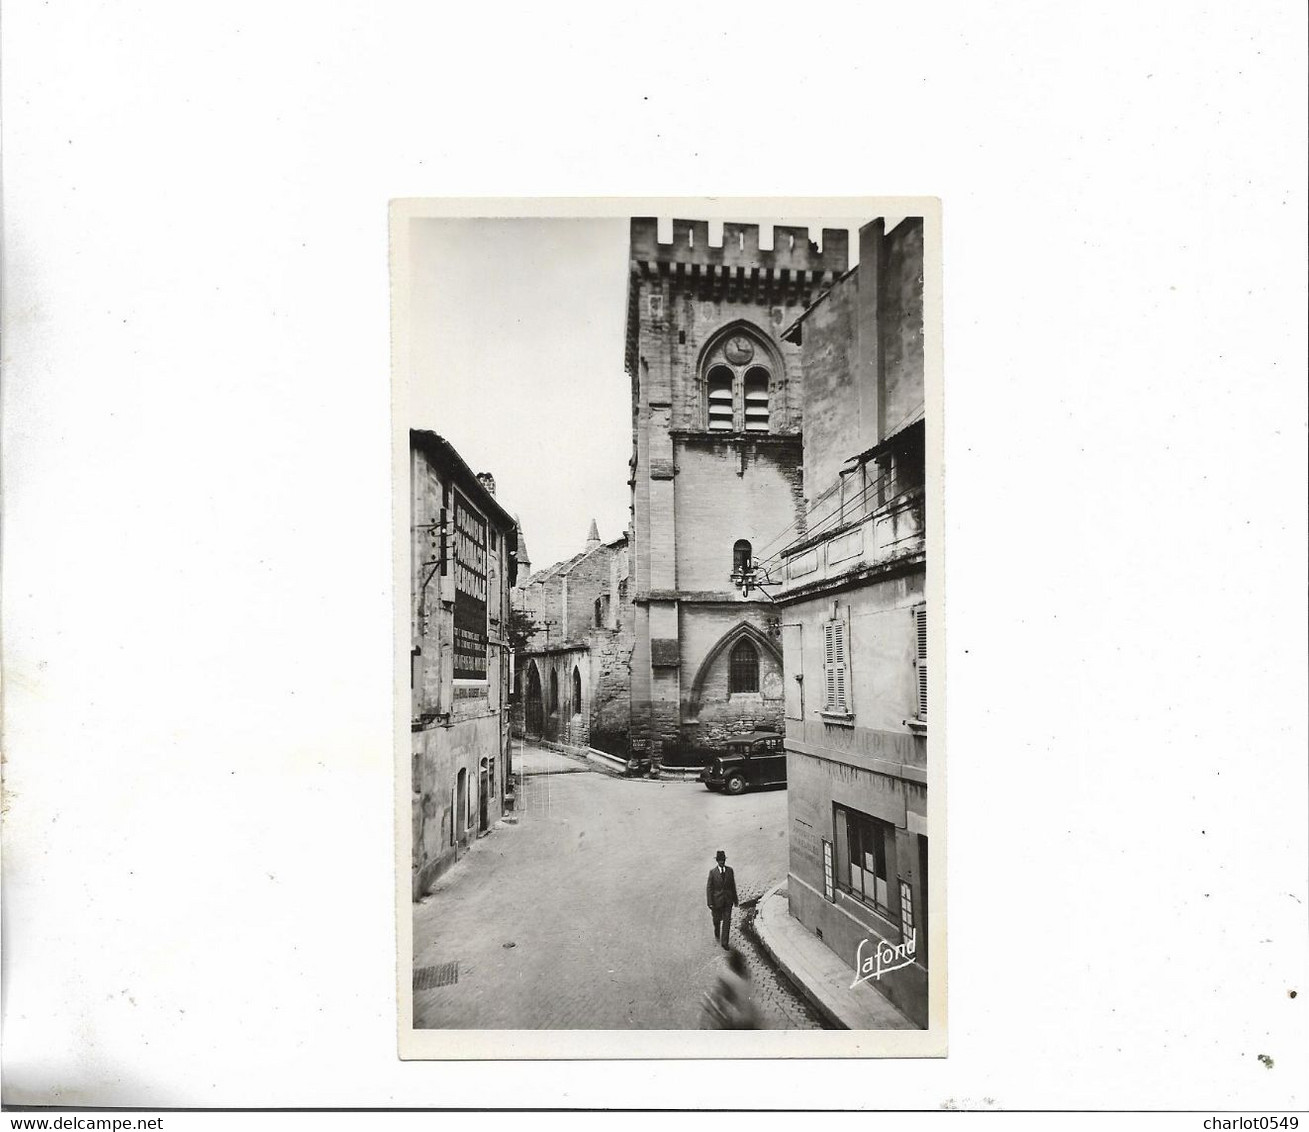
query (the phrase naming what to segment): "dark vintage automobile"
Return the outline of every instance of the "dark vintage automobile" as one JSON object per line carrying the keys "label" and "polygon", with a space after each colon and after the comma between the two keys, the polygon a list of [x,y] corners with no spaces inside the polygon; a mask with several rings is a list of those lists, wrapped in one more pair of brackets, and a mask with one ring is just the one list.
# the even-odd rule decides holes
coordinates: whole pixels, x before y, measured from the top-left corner
{"label": "dark vintage automobile", "polygon": [[756,731],[733,737],[727,742],[725,752],[716,755],[701,773],[700,779],[709,790],[720,791],[733,795],[740,794],[749,787],[785,785],[787,780],[787,762],[782,736],[773,732]]}

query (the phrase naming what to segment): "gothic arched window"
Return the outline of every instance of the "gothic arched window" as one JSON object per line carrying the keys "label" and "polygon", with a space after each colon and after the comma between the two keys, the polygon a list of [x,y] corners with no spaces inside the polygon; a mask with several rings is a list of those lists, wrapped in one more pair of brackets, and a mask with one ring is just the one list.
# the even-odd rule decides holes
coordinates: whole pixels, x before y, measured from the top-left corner
{"label": "gothic arched window", "polygon": [[710,371],[708,377],[707,410],[707,426],[709,431],[733,432],[733,394],[734,376],[731,370],[723,366],[717,366]]}
{"label": "gothic arched window", "polygon": [[759,689],[759,664],[758,653],[750,641],[742,638],[731,650],[729,668],[729,693],[756,693]]}
{"label": "gothic arched window", "polygon": [[582,687],[579,669],[575,666],[572,676],[572,714],[576,715],[580,715],[582,711]]}
{"label": "gothic arched window", "polygon": [[711,348],[703,363],[705,390],[705,428],[711,432],[751,432],[766,433],[770,431],[770,388],[771,378],[769,354],[763,342],[742,328],[727,333],[723,339]]}
{"label": "gothic arched window", "polygon": [[551,671],[549,710],[557,713],[559,705],[559,699],[558,676],[557,672]]}
{"label": "gothic arched window", "polygon": [[760,366],[752,366],[744,375],[744,430],[750,432],[769,432],[769,415],[768,372]]}

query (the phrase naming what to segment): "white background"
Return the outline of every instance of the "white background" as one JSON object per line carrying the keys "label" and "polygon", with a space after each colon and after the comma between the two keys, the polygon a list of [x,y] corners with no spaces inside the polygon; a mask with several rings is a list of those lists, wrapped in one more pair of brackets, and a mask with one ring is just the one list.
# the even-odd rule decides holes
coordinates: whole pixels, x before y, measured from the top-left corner
{"label": "white background", "polygon": [[[1299,3],[1028,3],[600,6],[10,1],[4,8],[4,626],[5,636],[4,1081],[6,1102],[157,1105],[797,1105],[1273,1108],[1305,1105],[1309,991],[1306,975],[1305,16]],[[944,199],[950,959],[948,1060],[787,1066],[400,1063],[395,1056],[387,199],[423,195],[703,195],[932,194]]]}

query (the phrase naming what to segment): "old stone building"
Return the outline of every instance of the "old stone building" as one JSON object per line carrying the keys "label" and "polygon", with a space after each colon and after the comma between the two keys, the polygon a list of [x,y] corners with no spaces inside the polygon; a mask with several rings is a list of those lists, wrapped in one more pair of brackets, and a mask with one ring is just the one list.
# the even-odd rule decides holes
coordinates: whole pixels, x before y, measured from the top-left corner
{"label": "old stone building", "polygon": [[515,732],[521,736],[582,748],[591,746],[626,759],[629,739],[630,673],[633,622],[630,595],[630,571],[627,535],[603,543],[593,520],[583,551],[530,576],[522,574],[513,595],[514,607],[528,636],[515,655]]}
{"label": "old stone building", "polygon": [[474,475],[450,444],[435,433],[411,429],[411,701],[412,893],[416,900],[477,836],[487,832],[503,814],[505,785],[510,766],[508,691],[510,654],[506,640],[510,591],[516,576],[516,524],[494,499],[494,481],[488,474]]}
{"label": "old stone building", "polygon": [[801,476],[803,396],[799,346],[783,339],[782,331],[847,268],[847,234],[825,229],[821,252],[803,228],[775,227],[772,250],[762,250],[758,226],[724,223],[721,245],[710,246],[707,222],[673,220],[671,244],[660,244],[654,218],[632,219],[625,365],[631,384],[634,447],[631,469],[634,641],[631,682],[632,743],[674,759],[678,749],[716,747],[731,733],[761,727],[781,730],[783,716],[781,645],[773,608],[757,589],[748,591],[738,581],[758,554],[788,541],[805,514]]}
{"label": "old stone building", "polygon": [[781,583],[775,592],[783,638],[790,858],[787,890],[791,914],[854,967],[883,940],[913,959],[878,979],[878,989],[920,1026],[928,1019],[928,869],[927,780],[928,681],[924,466],[923,219],[910,217],[888,231],[880,219],[860,231],[859,263],[785,330],[783,339],[800,348],[804,376],[804,476],[810,508],[805,531],[762,565]]}

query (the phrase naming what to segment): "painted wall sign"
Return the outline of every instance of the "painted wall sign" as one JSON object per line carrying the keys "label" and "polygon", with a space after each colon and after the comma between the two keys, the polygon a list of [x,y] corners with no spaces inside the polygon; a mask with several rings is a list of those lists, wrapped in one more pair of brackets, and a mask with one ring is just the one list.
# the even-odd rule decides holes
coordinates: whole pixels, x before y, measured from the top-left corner
{"label": "painted wall sign", "polygon": [[455,594],[454,613],[454,679],[459,680],[486,680],[488,675],[487,652],[487,551],[486,522],[457,492],[454,497],[455,504],[454,539]]}

